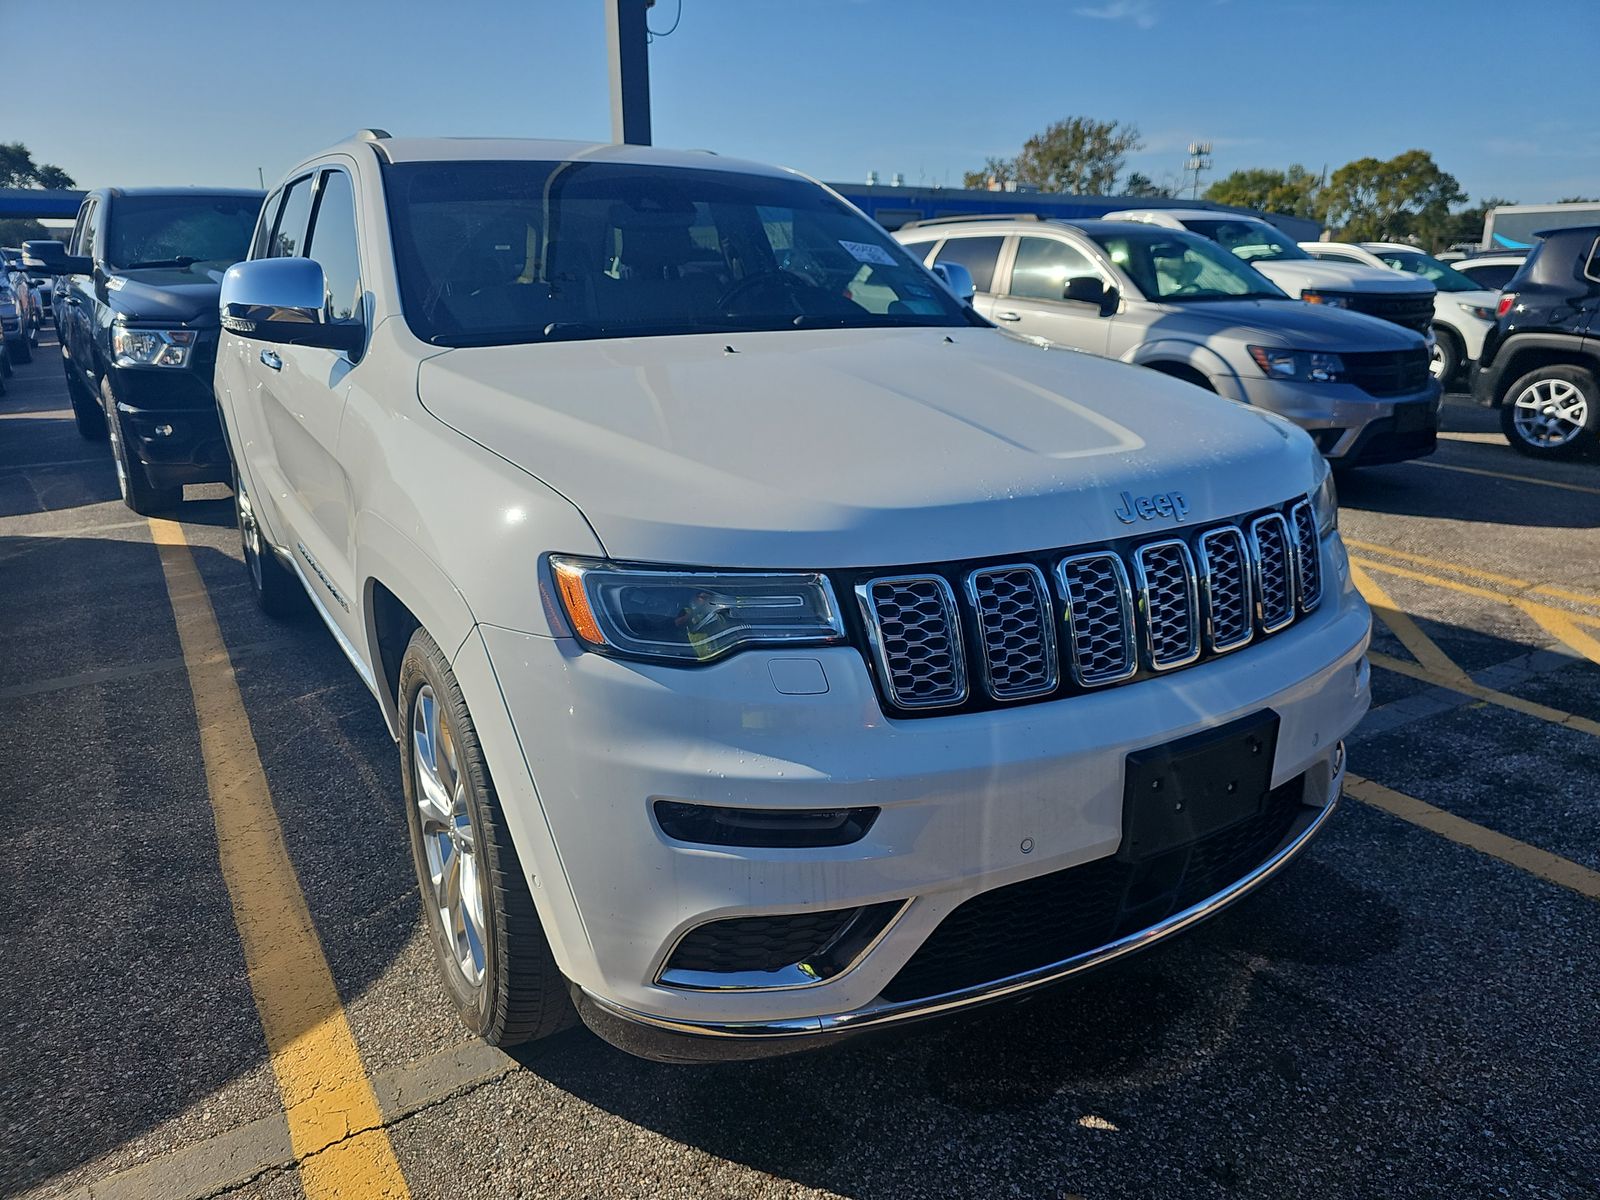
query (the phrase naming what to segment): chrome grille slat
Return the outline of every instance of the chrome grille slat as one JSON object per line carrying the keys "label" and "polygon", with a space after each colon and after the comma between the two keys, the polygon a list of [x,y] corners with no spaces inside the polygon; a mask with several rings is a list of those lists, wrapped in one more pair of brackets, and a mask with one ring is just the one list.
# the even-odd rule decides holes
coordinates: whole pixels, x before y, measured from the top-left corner
{"label": "chrome grille slat", "polygon": [[1212,652],[1221,653],[1242,647],[1254,639],[1254,621],[1251,561],[1245,535],[1238,526],[1227,526],[1207,531],[1198,539],[1199,571],[1205,601],[1204,616],[1206,638]]}
{"label": "chrome grille slat", "polygon": [[1320,546],[1315,515],[1310,501],[1301,501],[1293,506],[1290,515],[1294,535],[1298,573],[1298,592],[1301,611],[1309,612],[1316,608],[1321,598],[1322,587]]}
{"label": "chrome grille slat", "polygon": [[1058,682],[1058,663],[1054,630],[1054,611],[1042,571],[1032,564],[1016,564],[975,570],[966,577],[966,594],[976,618],[980,641],[973,654],[981,666],[985,690],[996,699],[1012,700],[1041,695],[1054,690]]}
{"label": "chrome grille slat", "polygon": [[1193,663],[1201,654],[1197,585],[1193,562],[1187,545],[1181,540],[1172,539],[1141,545],[1135,552],[1135,574],[1145,639],[1145,650],[1151,667],[1160,672]]}
{"label": "chrome grille slat", "polygon": [[1132,594],[1121,557],[1108,551],[1073,555],[1057,566],[1057,581],[1066,610],[1069,638],[1067,661],[1074,680],[1082,687],[1102,686],[1128,679],[1137,671]]}
{"label": "chrome grille slat", "polygon": [[1263,632],[1271,633],[1284,628],[1294,620],[1296,610],[1295,591],[1295,555],[1288,525],[1280,513],[1268,513],[1253,520],[1249,525],[1256,595],[1257,619]]}
{"label": "chrome grille slat", "polygon": [[856,589],[885,689],[896,706],[907,709],[949,707],[966,701],[968,689],[959,618],[952,588],[944,578],[933,574],[876,578]]}

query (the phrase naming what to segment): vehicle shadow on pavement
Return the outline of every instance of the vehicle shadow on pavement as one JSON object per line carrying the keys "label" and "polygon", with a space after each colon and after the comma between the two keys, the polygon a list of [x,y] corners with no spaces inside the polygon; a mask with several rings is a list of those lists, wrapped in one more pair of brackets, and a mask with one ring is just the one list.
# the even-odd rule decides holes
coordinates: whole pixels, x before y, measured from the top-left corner
{"label": "vehicle shadow on pavement", "polygon": [[[1590,529],[1600,525],[1600,494],[1564,490],[1552,503],[1528,504],[1526,484],[1491,477],[1457,475],[1455,480],[1471,479],[1471,486],[1441,486],[1445,471],[1376,467],[1341,473],[1337,481],[1340,508],[1381,514],[1473,522],[1519,528]],[[1522,458],[1506,447],[1505,461],[1494,464],[1497,471],[1539,478],[1548,465]],[[1593,485],[1600,488],[1600,474]]]}

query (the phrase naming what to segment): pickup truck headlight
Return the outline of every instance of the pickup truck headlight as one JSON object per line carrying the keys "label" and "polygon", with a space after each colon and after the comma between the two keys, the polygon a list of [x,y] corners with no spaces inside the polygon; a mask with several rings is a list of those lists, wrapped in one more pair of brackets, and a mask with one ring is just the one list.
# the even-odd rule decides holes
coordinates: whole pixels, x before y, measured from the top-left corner
{"label": "pickup truck headlight", "polygon": [[1491,322],[1496,319],[1496,313],[1494,308],[1489,306],[1476,305],[1464,302],[1457,302],[1460,309],[1477,319]]}
{"label": "pickup truck headlight", "polygon": [[1320,481],[1311,493],[1312,508],[1316,520],[1319,539],[1326,537],[1338,528],[1338,507],[1336,487],[1334,477],[1325,460],[1321,460],[1321,474]]}
{"label": "pickup truck headlight", "polygon": [[196,331],[184,329],[137,329],[114,325],[112,331],[113,352],[116,366],[187,367],[196,338]]}
{"label": "pickup truck headlight", "polygon": [[1303,290],[1300,297],[1304,302],[1338,308],[1349,308],[1351,304],[1351,297],[1339,293],[1311,290]]}
{"label": "pickup truck headlight", "polygon": [[1337,382],[1343,377],[1344,365],[1338,354],[1281,349],[1251,345],[1246,348],[1253,359],[1266,376],[1280,379],[1321,382]]}
{"label": "pickup truck headlight", "polygon": [[754,645],[817,645],[843,641],[845,630],[827,577],[813,573],[723,572],[643,568],[556,555],[550,561],[561,602],[577,636],[592,649],[625,656],[687,664],[706,663]]}

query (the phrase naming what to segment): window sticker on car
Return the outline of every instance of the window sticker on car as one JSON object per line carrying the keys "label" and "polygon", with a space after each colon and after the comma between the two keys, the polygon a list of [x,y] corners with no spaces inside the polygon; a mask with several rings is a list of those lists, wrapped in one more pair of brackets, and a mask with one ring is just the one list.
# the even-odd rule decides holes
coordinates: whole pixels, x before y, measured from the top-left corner
{"label": "window sticker on car", "polygon": [[874,244],[840,240],[839,244],[858,261],[863,263],[894,266],[896,261],[889,252],[880,246]]}

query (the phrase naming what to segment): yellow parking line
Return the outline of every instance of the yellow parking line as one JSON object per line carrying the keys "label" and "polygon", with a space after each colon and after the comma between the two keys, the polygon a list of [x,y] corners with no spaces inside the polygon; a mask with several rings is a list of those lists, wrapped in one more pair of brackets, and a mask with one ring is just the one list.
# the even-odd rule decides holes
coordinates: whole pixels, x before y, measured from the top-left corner
{"label": "yellow parking line", "polygon": [[1351,561],[1368,570],[1375,570],[1399,577],[1425,583],[1475,597],[1490,599],[1500,603],[1512,603],[1519,599],[1517,596],[1441,577],[1417,570],[1364,557],[1356,557]]}
{"label": "yellow parking line", "polygon": [[1577,603],[1600,607],[1600,595],[1574,591],[1550,585],[1538,585],[1530,589],[1532,593],[1566,600]]}
{"label": "yellow parking line", "polygon": [[1353,559],[1351,565],[1352,578],[1363,597],[1410,653],[1428,670],[1443,677],[1465,679],[1467,675],[1416,624],[1411,617],[1399,609],[1388,595]]}
{"label": "yellow parking line", "polygon": [[1592,899],[1600,900],[1600,873],[1557,855],[1464,819],[1437,807],[1363,778],[1347,775],[1344,787],[1345,794],[1449,840],[1504,862],[1528,873]]}
{"label": "yellow parking line", "polygon": [[[1534,586],[1530,581],[1473,568],[1466,567],[1456,563],[1353,538],[1347,537],[1343,539],[1346,546],[1373,553],[1380,554],[1425,566],[1442,569],[1488,581],[1502,584],[1518,590],[1526,590]],[[1595,597],[1596,602],[1600,604],[1600,597]]]}
{"label": "yellow parking line", "polygon": [[1448,470],[1514,482],[1527,483],[1600,496],[1600,488],[1586,486],[1518,474],[1514,474],[1439,462],[1424,459],[1412,460],[1412,465]]}
{"label": "yellow parking line", "polygon": [[1420,680],[1564,727],[1600,737],[1600,722],[1485,687],[1464,675],[1455,677],[1438,674],[1417,665],[1371,650],[1368,656],[1372,665]]}
{"label": "yellow parking line", "polygon": [[284,1107],[304,1193],[309,1200],[342,1197],[387,1197],[398,1200],[409,1195],[288,853],[227,650],[205,588],[179,523],[152,517],[149,524],[158,549],[192,691],[223,876],[242,943],[247,973]]}
{"label": "yellow parking line", "polygon": [[1558,610],[1534,603],[1523,602],[1518,605],[1525,611],[1543,628],[1563,643],[1596,664],[1600,664],[1600,640],[1580,629],[1572,617]]}

